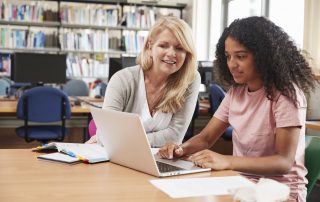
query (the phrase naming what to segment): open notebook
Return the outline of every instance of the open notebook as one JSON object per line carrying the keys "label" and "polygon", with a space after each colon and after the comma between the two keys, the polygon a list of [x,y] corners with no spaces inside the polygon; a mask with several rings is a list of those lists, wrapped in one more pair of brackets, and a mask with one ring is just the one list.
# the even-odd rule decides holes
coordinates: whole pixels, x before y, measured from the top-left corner
{"label": "open notebook", "polygon": [[39,159],[50,160],[68,163],[82,162],[89,163],[95,163],[107,161],[109,160],[104,148],[101,145],[97,144],[90,144],[72,143],[54,142],[50,142],[52,143],[45,144],[43,145],[32,149],[33,151],[48,150],[56,149],[59,153],[54,153],[46,154],[38,156]]}
{"label": "open notebook", "polygon": [[102,142],[111,162],[137,170],[146,173],[156,176],[161,177],[183,174],[193,173],[197,172],[210,171],[210,169],[204,169],[196,166],[191,162],[178,159],[172,160],[161,159],[156,155],[152,154],[151,148],[149,143],[143,126],[139,116],[135,114],[104,109],[91,108],[91,112],[98,129],[99,129],[98,135],[101,142]]}

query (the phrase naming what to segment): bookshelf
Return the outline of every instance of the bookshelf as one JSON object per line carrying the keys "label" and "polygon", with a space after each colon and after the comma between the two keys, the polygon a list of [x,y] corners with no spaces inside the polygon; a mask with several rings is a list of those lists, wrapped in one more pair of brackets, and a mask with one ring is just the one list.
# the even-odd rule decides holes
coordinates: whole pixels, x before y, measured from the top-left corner
{"label": "bookshelf", "polygon": [[182,14],[186,4],[168,3],[164,4],[157,1],[151,2],[147,1],[105,0],[80,0],[76,1],[68,0],[0,0],[0,76],[10,76],[10,54],[16,52],[32,52],[62,54],[68,53],[67,62],[68,69],[66,73],[68,78],[94,79],[97,78],[108,81],[109,57],[119,57],[123,54],[136,55],[140,52],[149,29],[158,17],[165,15],[174,15],[182,18]]}

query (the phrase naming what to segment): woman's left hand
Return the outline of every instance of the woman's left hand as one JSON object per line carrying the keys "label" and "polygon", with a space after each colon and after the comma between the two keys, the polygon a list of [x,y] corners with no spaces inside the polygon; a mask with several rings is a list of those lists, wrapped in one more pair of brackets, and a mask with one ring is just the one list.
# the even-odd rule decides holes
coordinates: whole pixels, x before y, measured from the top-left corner
{"label": "woman's left hand", "polygon": [[219,154],[210,150],[203,150],[196,153],[195,153],[188,157],[188,160],[192,161],[194,164],[200,167],[205,168],[210,168],[214,170],[222,170],[231,169],[231,157],[229,156]]}

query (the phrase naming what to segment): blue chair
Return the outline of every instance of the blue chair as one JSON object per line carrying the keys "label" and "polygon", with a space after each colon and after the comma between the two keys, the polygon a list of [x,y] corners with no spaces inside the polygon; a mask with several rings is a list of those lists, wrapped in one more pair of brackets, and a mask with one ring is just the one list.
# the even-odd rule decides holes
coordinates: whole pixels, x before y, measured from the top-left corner
{"label": "blue chair", "polygon": [[96,97],[103,97],[105,96],[105,92],[107,87],[107,84],[103,82],[101,82],[97,84],[94,88],[94,93]]}
{"label": "blue chair", "polygon": [[63,87],[63,91],[69,96],[89,96],[89,88],[87,84],[82,80],[70,79]]}
{"label": "blue chair", "polygon": [[11,84],[10,83],[7,79],[1,78],[0,81],[0,96],[7,96],[9,93],[10,88]]}
{"label": "blue chair", "polygon": [[[24,126],[17,128],[16,132],[18,136],[24,138],[28,142],[35,140],[45,143],[51,140],[59,141],[63,140],[66,133],[65,120],[70,119],[71,115],[71,107],[69,99],[67,95],[62,91],[58,89],[50,87],[45,87],[35,87],[25,91],[18,101],[17,108],[17,118],[24,120]],[[57,125],[57,122],[60,122],[60,125]],[[31,125],[30,122],[35,122]],[[54,122],[55,125],[51,124]]]}
{"label": "blue chair", "polygon": [[195,120],[198,116],[199,114],[199,100],[197,100],[197,101],[194,113],[193,114],[192,118],[187,130],[185,135],[183,141],[184,142],[191,138],[194,134],[194,130]]}
{"label": "blue chair", "polygon": [[307,190],[307,198],[309,197],[312,190],[317,181],[320,176],[320,137],[314,136],[306,136],[305,138],[306,142],[305,157],[305,165],[308,171],[306,178],[308,179]]}
{"label": "blue chair", "polygon": [[100,94],[103,98],[105,96],[105,92],[107,87],[107,84],[103,82],[99,84],[100,88]]}
{"label": "blue chair", "polygon": [[[211,115],[213,116],[213,115],[218,108],[225,96],[225,92],[222,88],[222,87],[217,84],[210,84],[209,96],[210,104],[210,108],[209,110]],[[228,140],[232,140],[232,133],[233,129],[230,125],[226,130],[222,136],[223,139]]]}

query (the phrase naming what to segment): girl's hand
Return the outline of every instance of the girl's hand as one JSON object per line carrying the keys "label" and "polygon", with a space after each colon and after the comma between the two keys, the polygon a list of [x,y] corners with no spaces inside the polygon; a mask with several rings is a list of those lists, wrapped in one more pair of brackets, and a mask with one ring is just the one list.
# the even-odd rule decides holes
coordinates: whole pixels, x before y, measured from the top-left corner
{"label": "girl's hand", "polygon": [[97,135],[93,135],[95,136],[92,136],[89,140],[84,143],[86,144],[92,144],[97,143]]}
{"label": "girl's hand", "polygon": [[177,158],[183,156],[183,149],[178,145],[171,143],[170,143],[160,148],[158,154],[159,154],[161,158],[172,159],[175,157]]}
{"label": "girl's hand", "polygon": [[188,160],[192,161],[194,164],[200,167],[205,168],[210,168],[214,170],[222,170],[231,169],[231,158],[228,156],[222,155],[217,153],[210,150],[203,150],[201,151],[196,153],[188,157]]}

